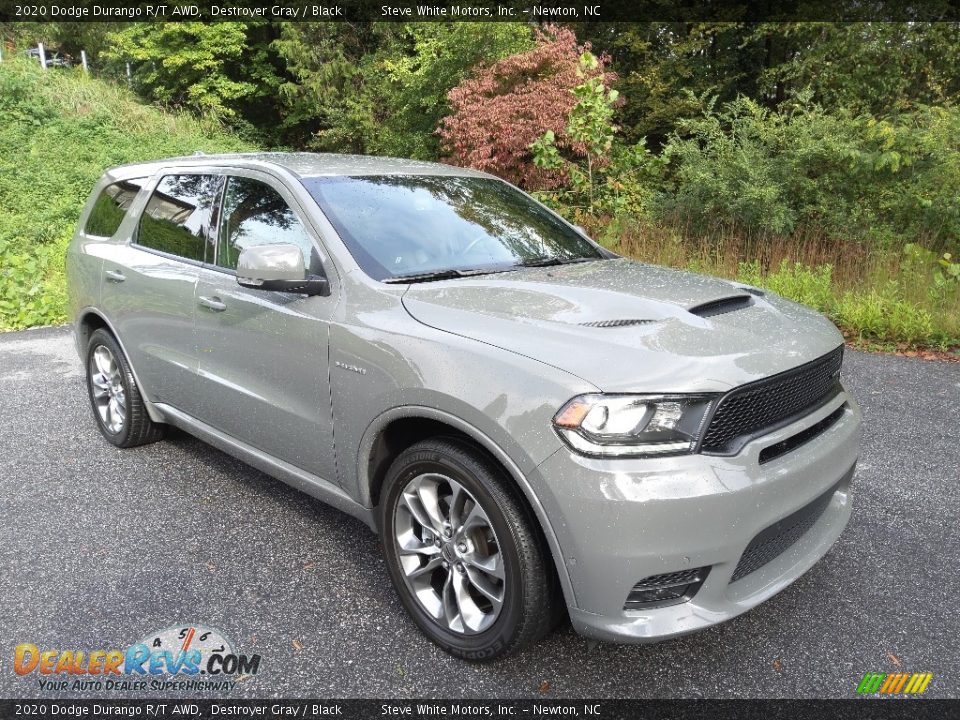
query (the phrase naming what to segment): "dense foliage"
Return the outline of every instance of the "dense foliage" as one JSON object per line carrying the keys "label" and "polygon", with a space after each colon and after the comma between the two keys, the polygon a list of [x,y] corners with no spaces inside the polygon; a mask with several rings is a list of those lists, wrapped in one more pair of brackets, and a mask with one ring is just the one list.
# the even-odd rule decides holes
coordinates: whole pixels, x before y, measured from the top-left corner
{"label": "dense foliage", "polygon": [[708,106],[701,116],[683,122],[670,136],[663,153],[669,164],[669,177],[662,189],[661,212],[683,217],[699,229],[722,223],[760,232],[788,234],[801,228],[821,231],[841,243],[853,239],[873,241],[884,246],[902,246],[908,239],[918,239],[940,248],[960,237],[960,110],[949,108],[921,106],[912,111],[881,119],[839,111],[828,114],[821,106],[810,104],[809,94],[802,94],[793,102],[773,112],[744,97],[718,107]]}
{"label": "dense foliage", "polygon": [[[865,341],[960,345],[960,108],[960,23],[597,23],[540,27],[527,23],[250,23],[0,24],[0,36],[23,47],[39,40],[70,54],[86,48],[95,74],[124,85],[129,62],[133,90],[148,102],[197,117],[261,147],[378,154],[442,160],[485,169],[520,183],[617,250],[643,258],[754,281],[816,306]],[[0,246],[6,275],[28,285],[22,307],[5,279],[0,295],[1,324],[17,326],[58,319],[61,305],[36,299],[57,290],[58,254],[92,176],[121,159],[168,154],[181,144],[240,144],[217,132],[200,142],[197,122],[141,108],[112,84],[88,82],[74,72],[44,78],[8,62],[0,66],[0,208]],[[78,158],[77,166],[49,173],[67,153]],[[176,132],[137,131],[138,119]],[[5,170],[23,165],[23,181]]]}
{"label": "dense foliage", "polygon": [[843,109],[854,115],[884,116],[922,105],[954,104],[960,95],[960,76],[955,72],[960,58],[960,25],[953,23],[831,23],[813,22],[791,23],[678,22],[674,23],[594,23],[580,28],[579,37],[592,42],[595,50],[609,54],[620,81],[618,86],[626,100],[617,119],[629,143],[647,136],[656,147],[684,120],[700,115],[703,97],[716,97],[722,104],[743,95],[768,108],[775,109],[810,89],[813,101],[831,112]]}
{"label": "dense foliage", "polygon": [[475,67],[530,47],[532,32],[527,26],[509,23],[430,23],[399,25],[390,23],[359,25],[339,23],[308,24],[292,23],[283,26],[281,39],[274,44],[286,64],[290,78],[281,88],[279,99],[285,118],[280,140],[319,151],[368,153],[434,160],[439,154],[439,139],[434,131],[451,109],[446,95]]}
{"label": "dense foliage", "polygon": [[107,167],[166,156],[244,149],[244,142],[203,125],[189,116],[165,113],[138,103],[129,91],[75,74],[42,73],[32,63],[5,61],[0,67],[0,327],[15,328],[63,321],[65,297],[62,263],[65,246],[76,225],[78,215],[96,180]]}

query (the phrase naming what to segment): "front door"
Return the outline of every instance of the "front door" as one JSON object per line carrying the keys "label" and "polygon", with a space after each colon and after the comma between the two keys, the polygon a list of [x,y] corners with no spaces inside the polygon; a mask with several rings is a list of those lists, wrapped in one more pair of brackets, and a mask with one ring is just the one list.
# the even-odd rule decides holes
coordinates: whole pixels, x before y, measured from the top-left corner
{"label": "front door", "polygon": [[[254,447],[331,482],[337,483],[328,372],[329,322],[338,299],[333,266],[321,251],[322,245],[293,206],[293,198],[277,180],[251,171],[239,171],[227,178],[219,216],[218,242],[214,261],[201,269],[196,292],[196,331],[200,386],[193,414],[201,420]],[[238,255],[247,246],[293,242],[302,248],[306,268],[327,274],[333,290],[330,296],[313,296],[245,288],[237,284],[235,272]]]}

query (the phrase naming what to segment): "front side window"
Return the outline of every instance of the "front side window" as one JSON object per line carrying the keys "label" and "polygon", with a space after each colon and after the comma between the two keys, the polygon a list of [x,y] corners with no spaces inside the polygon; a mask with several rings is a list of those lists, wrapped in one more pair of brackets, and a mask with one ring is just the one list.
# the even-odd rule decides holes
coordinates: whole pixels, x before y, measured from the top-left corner
{"label": "front side window", "polygon": [[585,238],[531,198],[496,178],[416,175],[383,176],[329,177],[305,178],[303,183],[340,235],[363,270],[377,280],[455,270],[507,270],[518,266],[602,259],[602,253]]}
{"label": "front side window", "polygon": [[133,178],[111,184],[101,191],[87,219],[84,231],[87,235],[109,238],[116,233],[125,216],[127,211],[144,183],[145,178]]}
{"label": "front side window", "polygon": [[207,253],[207,245],[212,245],[214,235],[211,230],[212,210],[223,180],[222,176],[206,175],[172,175],[163,177],[152,195],[141,218],[136,244],[202,263]]}
{"label": "front side window", "polygon": [[294,244],[301,248],[304,258],[304,265],[309,270],[315,269],[318,259],[311,239],[297,216],[278,192],[261,181],[242,177],[230,177],[227,182],[221,214],[219,242],[217,252],[216,264],[221,267],[235,269],[241,251],[248,247],[271,244],[286,243]]}

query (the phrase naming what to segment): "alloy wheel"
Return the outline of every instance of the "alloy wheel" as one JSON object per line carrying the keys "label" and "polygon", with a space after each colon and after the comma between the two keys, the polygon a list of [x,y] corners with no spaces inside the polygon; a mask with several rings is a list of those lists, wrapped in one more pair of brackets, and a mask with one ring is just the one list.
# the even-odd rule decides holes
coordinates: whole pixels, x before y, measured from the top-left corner
{"label": "alloy wheel", "polygon": [[394,534],[405,584],[420,606],[438,625],[454,633],[469,635],[483,632],[495,622],[503,606],[506,583],[500,544],[487,514],[471,493],[454,479],[440,473],[424,473],[410,480],[401,493],[395,509]]}
{"label": "alloy wheel", "polygon": [[113,434],[119,434],[123,429],[126,418],[126,397],[122,379],[121,370],[116,358],[109,348],[99,344],[91,355],[89,371],[94,404],[104,429]]}

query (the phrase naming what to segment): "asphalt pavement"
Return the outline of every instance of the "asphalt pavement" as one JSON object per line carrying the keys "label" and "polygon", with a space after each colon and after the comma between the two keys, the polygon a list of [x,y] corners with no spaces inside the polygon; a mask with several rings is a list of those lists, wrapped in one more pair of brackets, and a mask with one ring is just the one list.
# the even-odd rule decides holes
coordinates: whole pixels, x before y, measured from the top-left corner
{"label": "asphalt pavement", "polygon": [[375,537],[364,525],[180,432],[157,444],[121,452],[100,438],[87,403],[80,365],[67,328],[0,334],[0,697],[85,697],[84,693],[41,691],[35,673],[21,678],[12,671],[14,647],[22,642],[53,649],[120,649],[158,629],[194,623],[223,630],[242,653],[262,655],[261,668],[220,697],[486,697],[490,698],[639,697],[852,697],[864,672],[932,672],[929,697],[960,697],[960,614],[957,609],[960,538],[957,517],[960,506],[960,365],[848,351],[844,375],[865,412],[863,456],[854,480],[853,519],[838,543],[821,562],[783,593],[735,620],[694,635],[647,647],[589,643],[566,627],[530,649],[497,664],[478,666],[453,660],[424,639],[403,610],[389,582]]}

